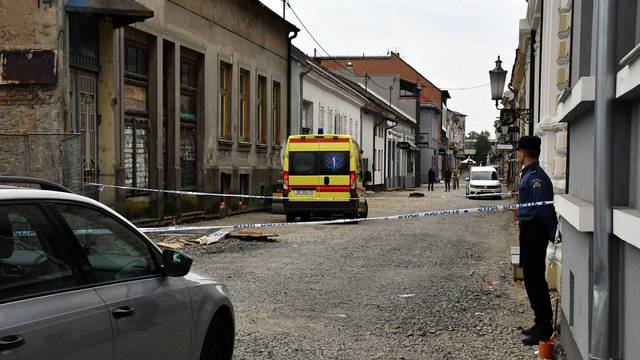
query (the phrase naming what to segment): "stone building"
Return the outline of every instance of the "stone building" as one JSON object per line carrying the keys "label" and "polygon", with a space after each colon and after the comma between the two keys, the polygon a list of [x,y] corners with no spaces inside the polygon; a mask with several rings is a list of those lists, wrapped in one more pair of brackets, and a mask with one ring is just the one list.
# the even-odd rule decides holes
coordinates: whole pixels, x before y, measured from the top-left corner
{"label": "stone building", "polygon": [[[299,30],[256,0],[143,0],[101,1],[63,0],[3,1],[0,17],[0,54],[4,68],[0,82],[0,126],[3,133],[76,133],[82,135],[83,181],[143,188],[178,189],[228,193],[267,193],[280,175],[282,150],[288,131],[288,60],[291,40]],[[106,188],[95,196],[131,218],[157,220],[217,213],[223,202],[216,198],[162,195],[141,190],[115,190]],[[246,206],[227,199],[225,206],[233,211]],[[25,68],[38,70],[25,73]],[[92,187],[84,187],[90,195]]]}

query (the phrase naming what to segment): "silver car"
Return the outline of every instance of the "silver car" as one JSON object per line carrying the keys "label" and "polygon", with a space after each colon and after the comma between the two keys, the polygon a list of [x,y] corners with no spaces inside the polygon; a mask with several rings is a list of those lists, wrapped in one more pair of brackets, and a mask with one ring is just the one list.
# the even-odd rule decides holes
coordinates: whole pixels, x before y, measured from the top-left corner
{"label": "silver car", "polygon": [[181,252],[170,250],[162,251],[128,221],[104,205],[85,197],[64,192],[64,188],[49,190],[2,187],[0,191],[0,359],[231,359],[234,345],[234,318],[232,305],[222,284],[189,271],[192,260]]}

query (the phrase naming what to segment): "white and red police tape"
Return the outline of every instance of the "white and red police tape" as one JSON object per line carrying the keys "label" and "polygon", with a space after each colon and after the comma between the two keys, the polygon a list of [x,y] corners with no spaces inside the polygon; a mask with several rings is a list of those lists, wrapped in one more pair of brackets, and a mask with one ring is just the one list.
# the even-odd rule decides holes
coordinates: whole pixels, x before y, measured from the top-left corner
{"label": "white and red police tape", "polygon": [[[278,196],[255,195],[216,193],[180,190],[175,190],[157,189],[114,185],[95,183],[85,183],[85,186],[90,186],[97,187],[100,192],[105,188],[109,188],[145,192],[153,192],[179,195],[204,196],[234,198],[260,199],[267,200],[284,200],[288,197]],[[420,200],[432,198],[465,197],[467,196],[463,194],[422,194],[425,196],[413,197],[409,197],[408,200]],[[490,193],[471,195],[474,197],[492,197],[513,195],[518,193],[508,192],[502,192],[498,193]],[[342,197],[338,198],[316,197],[305,197],[304,200],[321,200],[325,201],[330,200],[359,200],[359,198],[346,198]],[[391,200],[406,199],[408,198],[375,196],[373,197],[368,197],[367,200]]]}
{"label": "white and red police tape", "polygon": [[167,233],[190,232],[198,232],[213,231],[225,228],[241,229],[262,228],[269,228],[289,226],[315,225],[338,224],[353,223],[366,221],[387,220],[409,220],[428,217],[451,216],[456,216],[474,213],[488,213],[519,209],[528,207],[543,206],[553,204],[553,201],[545,201],[541,202],[536,202],[517,204],[492,205],[473,208],[459,209],[441,210],[418,212],[396,215],[383,216],[364,218],[342,219],[318,221],[283,223],[242,224],[234,225],[185,226],[181,225],[162,227],[156,227],[140,228],[141,231],[147,233]]}

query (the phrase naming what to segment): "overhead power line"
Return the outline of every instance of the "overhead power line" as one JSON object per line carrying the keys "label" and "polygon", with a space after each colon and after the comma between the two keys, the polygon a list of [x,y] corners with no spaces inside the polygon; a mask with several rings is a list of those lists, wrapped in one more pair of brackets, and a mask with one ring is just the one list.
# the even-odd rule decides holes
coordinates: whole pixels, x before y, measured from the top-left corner
{"label": "overhead power line", "polygon": [[[309,29],[301,19],[288,1],[286,1],[286,6],[290,9],[294,16],[306,32],[315,43],[323,52],[327,56],[328,60],[330,60],[343,70],[351,71],[343,65],[333,56],[328,52],[311,32]],[[450,91],[458,91],[467,90],[485,87],[489,85],[489,82],[484,84],[476,85],[475,86],[451,88],[439,88],[432,84],[426,84],[426,86],[443,91],[445,90]],[[386,86],[383,86],[376,82],[374,79],[367,75],[360,75],[353,73],[353,75],[363,78],[368,78],[369,82],[370,81],[376,85],[381,88],[386,88]]]}

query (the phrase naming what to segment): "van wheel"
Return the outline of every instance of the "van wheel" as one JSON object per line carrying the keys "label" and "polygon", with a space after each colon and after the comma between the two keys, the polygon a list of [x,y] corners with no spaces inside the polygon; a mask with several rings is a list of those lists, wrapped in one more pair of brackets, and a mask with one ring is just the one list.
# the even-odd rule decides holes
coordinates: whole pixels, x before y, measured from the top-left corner
{"label": "van wheel", "polygon": [[361,217],[363,218],[367,218],[368,216],[368,204],[365,200],[364,206],[364,210]]}
{"label": "van wheel", "polygon": [[290,223],[295,221],[298,215],[294,214],[287,213],[286,216],[286,222]]}

